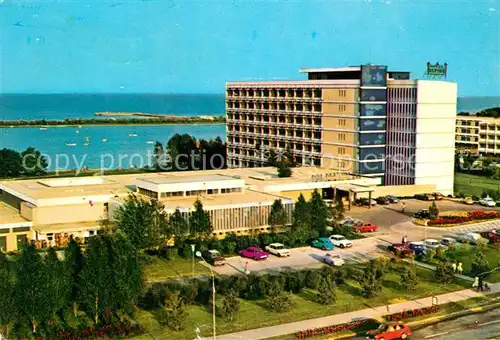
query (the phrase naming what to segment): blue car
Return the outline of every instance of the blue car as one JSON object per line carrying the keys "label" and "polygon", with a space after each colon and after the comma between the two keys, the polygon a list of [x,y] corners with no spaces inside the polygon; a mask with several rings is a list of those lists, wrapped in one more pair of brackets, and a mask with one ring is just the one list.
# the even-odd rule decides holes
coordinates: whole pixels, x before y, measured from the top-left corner
{"label": "blue car", "polygon": [[324,250],[332,250],[334,249],[334,245],[333,244],[330,240],[329,238],[320,238],[318,239],[313,241],[312,244],[313,247],[318,248]]}
{"label": "blue car", "polygon": [[423,242],[411,242],[408,244],[408,248],[412,250],[413,250],[415,255],[421,255],[425,254],[426,247],[425,246]]}

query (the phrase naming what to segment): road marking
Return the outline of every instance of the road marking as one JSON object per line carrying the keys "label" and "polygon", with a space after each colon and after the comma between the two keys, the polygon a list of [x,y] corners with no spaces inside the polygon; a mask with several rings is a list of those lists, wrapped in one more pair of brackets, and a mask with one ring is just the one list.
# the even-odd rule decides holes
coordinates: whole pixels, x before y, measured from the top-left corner
{"label": "road marking", "polygon": [[448,334],[450,332],[441,332],[443,333],[439,333],[427,336],[424,338],[426,339],[435,337]]}
{"label": "road marking", "polygon": [[500,320],[495,320],[493,321],[480,324],[476,325],[478,326],[482,326],[498,323],[500,323]]}

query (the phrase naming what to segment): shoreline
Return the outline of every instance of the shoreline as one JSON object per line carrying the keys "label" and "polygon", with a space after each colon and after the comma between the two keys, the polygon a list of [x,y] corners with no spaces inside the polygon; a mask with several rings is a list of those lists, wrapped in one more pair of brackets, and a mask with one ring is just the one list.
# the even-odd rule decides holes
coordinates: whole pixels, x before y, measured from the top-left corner
{"label": "shoreline", "polygon": [[0,122],[0,129],[19,128],[62,128],[75,127],[77,128],[87,126],[93,127],[112,126],[150,126],[173,125],[225,125],[225,122],[178,122],[160,122],[162,123],[154,122],[147,122],[143,123],[97,123],[65,124],[55,124],[51,125],[47,124],[35,124],[31,125],[27,124],[21,125],[2,125]]}

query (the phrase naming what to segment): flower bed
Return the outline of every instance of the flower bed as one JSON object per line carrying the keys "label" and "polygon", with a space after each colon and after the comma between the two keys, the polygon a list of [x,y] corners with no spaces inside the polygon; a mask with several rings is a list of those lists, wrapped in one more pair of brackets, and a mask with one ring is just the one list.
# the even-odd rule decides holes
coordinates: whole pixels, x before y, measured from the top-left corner
{"label": "flower bed", "polygon": [[[86,328],[75,330],[64,330],[57,333],[55,337],[57,339],[75,340],[80,339],[92,339],[115,338],[123,338],[143,334],[144,332],[142,325],[136,323],[132,324],[125,322],[116,322],[118,323],[107,324],[93,328]],[[44,337],[38,336],[36,340],[44,340]]]}
{"label": "flower bed", "polygon": [[423,308],[405,311],[388,315],[384,316],[383,318],[388,321],[398,321],[418,316],[422,316],[435,313],[439,310],[439,306],[438,305],[434,305],[434,306]]}
{"label": "flower bed", "polygon": [[500,212],[492,211],[487,211],[477,210],[475,211],[468,212],[466,216],[443,216],[437,219],[428,221],[427,225],[431,226],[434,225],[438,225],[457,224],[478,221],[494,219],[500,219]]}
{"label": "flower bed", "polygon": [[332,334],[333,333],[350,330],[354,329],[374,320],[368,319],[364,319],[348,323],[340,324],[341,325],[330,326],[307,330],[296,333],[295,336],[299,339],[304,339],[316,336]]}

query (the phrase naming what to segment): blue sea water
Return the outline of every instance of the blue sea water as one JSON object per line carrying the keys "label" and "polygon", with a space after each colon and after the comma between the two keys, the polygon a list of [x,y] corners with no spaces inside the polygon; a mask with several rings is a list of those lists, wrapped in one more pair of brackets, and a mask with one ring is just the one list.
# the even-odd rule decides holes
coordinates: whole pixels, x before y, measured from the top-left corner
{"label": "blue sea water", "polygon": [[[43,130],[36,128],[0,128],[0,148],[7,148],[21,151],[32,145],[49,157],[51,169],[76,169],[84,165],[90,168],[98,168],[102,166],[109,168],[140,166],[149,161],[148,152],[154,148],[149,142],[159,141],[165,144],[174,133],[188,133],[199,139],[210,139],[218,136],[225,140],[225,125],[165,125],[161,126],[82,126],[82,128],[66,127],[53,127]],[[139,112],[184,115],[224,115],[225,107],[224,95],[147,94],[0,94],[0,120],[37,119],[90,118],[97,112],[109,111],[116,112]],[[466,111],[473,112],[493,106],[500,106],[500,97],[465,97],[458,99],[458,111]],[[76,146],[66,146],[67,142]],[[89,141],[85,147],[86,136]],[[121,155],[122,161],[117,161]]]}

